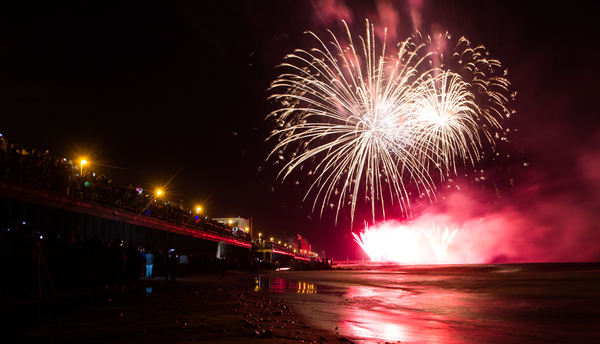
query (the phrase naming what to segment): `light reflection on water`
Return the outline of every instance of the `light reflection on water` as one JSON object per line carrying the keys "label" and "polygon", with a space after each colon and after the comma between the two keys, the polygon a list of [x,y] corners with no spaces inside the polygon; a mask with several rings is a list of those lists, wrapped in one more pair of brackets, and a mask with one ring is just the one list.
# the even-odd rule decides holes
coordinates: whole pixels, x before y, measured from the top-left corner
{"label": "light reflection on water", "polygon": [[[436,305],[453,299],[452,304],[460,301],[449,295],[445,296],[438,294],[432,299],[421,293],[399,285],[390,284],[388,279],[386,285],[368,286],[363,285],[319,284],[318,288],[316,284],[273,277],[260,276],[255,279],[255,291],[265,291],[279,293],[316,294],[318,289],[320,295],[317,302],[311,303],[309,299],[302,297],[303,302],[301,308],[296,307],[299,313],[306,312],[312,326],[333,329],[340,335],[361,338],[362,343],[389,341],[410,341],[423,339],[421,329],[426,328],[429,333],[427,337],[427,343],[456,343],[453,337],[457,333],[451,333],[449,326],[444,323],[444,317]],[[366,276],[365,280],[384,280],[379,276]]]}
{"label": "light reflection on water", "polygon": [[[308,325],[333,331],[338,335],[353,338],[358,343],[408,342],[413,343],[523,343],[536,342],[553,343],[576,342],[595,342],[600,336],[600,331],[591,325],[600,318],[596,306],[600,299],[596,283],[600,278],[600,270],[594,264],[587,273],[588,266],[547,264],[535,265],[519,264],[507,266],[502,265],[406,267],[401,271],[375,271],[293,272],[282,274],[284,278],[266,277],[257,278],[256,290],[296,294],[286,297],[297,314],[304,316]],[[591,319],[588,325],[574,319]],[[569,321],[564,314],[577,314]],[[570,340],[576,335],[580,340]]]}
{"label": "light reflection on water", "polygon": [[[362,286],[350,286],[346,295],[348,306],[341,308],[341,331],[346,335],[363,338],[363,342],[400,341],[418,341],[424,339],[425,330],[427,343],[449,343],[464,342],[457,338],[457,333],[448,325],[450,321],[443,313],[446,307],[452,307],[463,302],[459,294],[449,295],[430,294],[399,288],[393,288]],[[454,319],[459,320],[459,315],[454,313]]]}
{"label": "light reflection on water", "polygon": [[260,276],[255,279],[255,291],[266,291],[282,293],[285,292],[301,293],[305,293],[312,294],[317,293],[317,288],[315,284],[303,282],[290,281],[278,278]]}

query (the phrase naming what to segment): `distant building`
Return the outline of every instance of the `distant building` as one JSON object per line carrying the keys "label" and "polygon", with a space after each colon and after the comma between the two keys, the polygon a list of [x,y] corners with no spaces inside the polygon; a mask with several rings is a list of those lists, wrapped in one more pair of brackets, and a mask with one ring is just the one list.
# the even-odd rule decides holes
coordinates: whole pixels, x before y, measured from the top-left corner
{"label": "distant building", "polygon": [[[284,231],[280,238],[275,239],[276,244],[277,243],[281,242],[280,245],[285,246],[294,250],[298,253],[306,253],[311,252],[311,245],[307,238],[302,238],[300,234],[287,235]],[[305,250],[307,252],[301,252]]]}
{"label": "distant building", "polygon": [[305,254],[312,252],[310,242],[305,238],[301,238],[300,235],[298,235],[299,239],[299,252],[301,252]]}
{"label": "distant building", "polygon": [[[296,235],[288,236],[285,231],[284,231],[281,236],[281,237],[276,239],[276,241],[279,245],[292,249],[298,250],[299,244],[298,245],[298,240]],[[281,242],[280,244],[278,243]]]}

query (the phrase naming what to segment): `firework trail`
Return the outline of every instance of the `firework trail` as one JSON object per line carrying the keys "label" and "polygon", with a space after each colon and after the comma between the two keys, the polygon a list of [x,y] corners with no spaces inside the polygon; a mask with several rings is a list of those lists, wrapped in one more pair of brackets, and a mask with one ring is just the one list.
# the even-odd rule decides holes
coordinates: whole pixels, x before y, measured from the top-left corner
{"label": "firework trail", "polygon": [[349,205],[352,222],[358,202],[370,202],[374,222],[379,206],[384,219],[387,202],[398,205],[403,215],[410,216],[410,196],[435,200],[436,183],[431,176],[433,171],[442,181],[456,171],[456,165],[474,165],[480,158],[480,151],[486,142],[493,146],[494,140],[502,134],[501,119],[508,112],[504,95],[508,90],[508,80],[490,75],[501,66],[498,61],[488,59],[484,46],[472,48],[468,40],[461,38],[448,58],[432,46],[431,39],[416,35],[398,44],[394,54],[386,55],[386,40],[377,46],[373,27],[367,20],[365,37],[356,45],[345,22],[348,44],[342,44],[330,30],[332,42],[327,44],[313,33],[309,32],[320,44],[311,50],[297,50],[286,57],[287,61],[279,66],[286,70],[271,85],[272,96],[281,106],[269,115],[278,125],[268,139],[276,138],[278,142],[267,158],[283,164],[278,176],[285,180],[293,171],[307,168],[314,179],[305,196],[314,194],[313,211],[319,207],[321,215],[328,204],[336,210],[336,221],[341,209]]}
{"label": "firework trail", "polygon": [[446,227],[442,234],[439,227],[436,230],[435,226],[430,230],[422,230],[428,239],[439,261],[443,259],[445,253],[448,246],[451,242],[458,229],[454,229],[453,231],[449,231],[448,227]]}

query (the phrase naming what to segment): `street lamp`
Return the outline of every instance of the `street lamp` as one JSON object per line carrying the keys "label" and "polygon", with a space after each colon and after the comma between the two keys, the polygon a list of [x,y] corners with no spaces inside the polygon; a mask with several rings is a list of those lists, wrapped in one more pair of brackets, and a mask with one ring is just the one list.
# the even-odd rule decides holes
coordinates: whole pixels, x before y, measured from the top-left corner
{"label": "street lamp", "polygon": [[263,233],[259,233],[259,242],[260,242],[262,234]]}
{"label": "street lamp", "polygon": [[83,159],[81,161],[81,171],[80,175],[83,176],[83,165],[87,163],[87,161]]}
{"label": "street lamp", "polygon": [[157,198],[160,197],[160,196],[162,193],[161,189],[160,191],[159,189],[157,192]]}
{"label": "street lamp", "polygon": [[197,210],[197,214],[199,214],[201,210],[201,207],[198,206],[196,210]]}

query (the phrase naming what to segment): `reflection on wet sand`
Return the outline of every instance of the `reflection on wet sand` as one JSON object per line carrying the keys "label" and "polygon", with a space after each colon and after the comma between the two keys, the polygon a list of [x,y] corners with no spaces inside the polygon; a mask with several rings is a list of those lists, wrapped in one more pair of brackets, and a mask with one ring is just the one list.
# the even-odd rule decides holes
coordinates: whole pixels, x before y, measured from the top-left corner
{"label": "reflection on wet sand", "polygon": [[153,291],[153,288],[151,287],[146,287],[144,295],[147,296],[151,296]]}
{"label": "reflection on wet sand", "polygon": [[418,341],[423,340],[425,335],[428,343],[459,343],[468,342],[451,323],[457,323],[477,325],[476,317],[469,312],[474,301],[459,293],[436,291],[438,292],[406,290],[401,288],[378,288],[366,286],[350,286],[346,295],[349,305],[342,311],[342,321],[339,330],[346,335],[376,341]]}
{"label": "reflection on wet sand", "polygon": [[279,278],[271,277],[258,276],[255,280],[256,284],[255,291],[285,292],[310,293],[317,293],[317,289],[315,284],[303,282],[290,281]]}
{"label": "reflection on wet sand", "polygon": [[296,272],[276,274],[281,277],[261,277],[257,282],[257,290],[294,293],[285,298],[295,304],[295,312],[308,318],[311,326],[331,330],[362,343],[380,343],[397,341],[412,343],[533,343],[596,342],[600,335],[600,290],[596,287],[600,281],[600,265],[592,263],[580,264],[533,264],[401,267],[394,271],[376,271],[355,270],[302,273]]}

